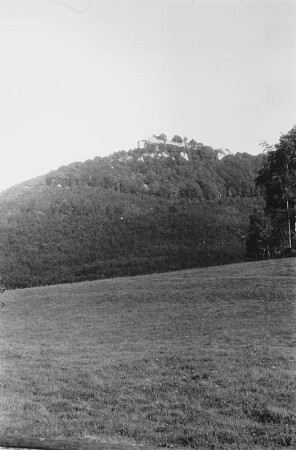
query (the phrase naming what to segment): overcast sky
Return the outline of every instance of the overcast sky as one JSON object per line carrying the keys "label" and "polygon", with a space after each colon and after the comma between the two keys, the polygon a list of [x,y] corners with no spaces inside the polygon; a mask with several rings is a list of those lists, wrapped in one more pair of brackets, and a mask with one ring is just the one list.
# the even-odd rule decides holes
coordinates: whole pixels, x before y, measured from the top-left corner
{"label": "overcast sky", "polygon": [[296,1],[254,1],[142,0],[0,0],[0,35],[1,57],[0,86],[0,135],[1,165],[0,190],[19,182],[45,173],[62,165],[136,147],[138,140],[163,132],[170,137],[179,134],[214,147],[255,154],[261,151],[259,143],[264,140],[274,143],[296,123]]}

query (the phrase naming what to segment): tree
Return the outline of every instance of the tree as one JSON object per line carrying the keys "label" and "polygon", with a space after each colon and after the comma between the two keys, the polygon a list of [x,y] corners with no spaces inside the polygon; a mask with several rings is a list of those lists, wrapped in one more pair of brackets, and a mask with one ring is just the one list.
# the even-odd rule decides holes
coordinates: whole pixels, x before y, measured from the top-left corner
{"label": "tree", "polygon": [[296,228],[296,125],[286,134],[281,136],[278,144],[273,147],[267,148],[267,156],[256,180],[257,187],[264,187],[266,203],[265,212],[270,218],[273,225],[273,240],[276,246],[285,249],[292,251],[292,248],[296,246],[295,236]]}
{"label": "tree", "polygon": [[182,144],[183,142],[183,141],[182,137],[178,135],[174,135],[173,139],[172,137],[172,142],[179,143],[177,144]]}
{"label": "tree", "polygon": [[250,217],[250,222],[246,244],[247,257],[251,259],[256,259],[262,257],[270,257],[270,247],[272,243],[272,226],[270,217],[262,210],[255,209],[253,213]]}
{"label": "tree", "polygon": [[165,142],[166,142],[167,138],[166,134],[162,133],[158,136],[155,135],[155,139],[156,138]]}
{"label": "tree", "polygon": [[195,148],[197,144],[197,141],[193,139],[191,139],[188,144],[190,148]]}

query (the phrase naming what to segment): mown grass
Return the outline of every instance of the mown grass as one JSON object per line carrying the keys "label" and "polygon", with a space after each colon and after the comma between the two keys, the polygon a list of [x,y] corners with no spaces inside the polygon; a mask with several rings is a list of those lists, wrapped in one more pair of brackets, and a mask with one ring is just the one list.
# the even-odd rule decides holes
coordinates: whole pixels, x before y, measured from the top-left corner
{"label": "mown grass", "polygon": [[295,372],[296,282],[295,278],[296,260],[292,259],[259,262],[136,277],[9,291],[1,296],[6,306],[0,310],[0,434],[8,436],[37,437],[105,442],[139,443],[167,447],[189,447],[203,449],[275,449],[296,447]]}

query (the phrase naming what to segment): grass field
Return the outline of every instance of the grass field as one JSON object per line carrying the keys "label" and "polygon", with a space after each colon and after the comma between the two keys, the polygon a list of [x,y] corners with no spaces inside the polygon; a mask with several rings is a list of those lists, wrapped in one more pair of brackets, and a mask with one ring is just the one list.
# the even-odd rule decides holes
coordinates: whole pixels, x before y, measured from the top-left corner
{"label": "grass field", "polygon": [[189,447],[201,449],[267,449],[296,448],[295,356],[296,336],[296,260],[292,258],[152,275],[10,291],[5,292],[0,299],[6,304],[0,311],[0,434],[7,436],[37,437],[151,445],[166,447]]}

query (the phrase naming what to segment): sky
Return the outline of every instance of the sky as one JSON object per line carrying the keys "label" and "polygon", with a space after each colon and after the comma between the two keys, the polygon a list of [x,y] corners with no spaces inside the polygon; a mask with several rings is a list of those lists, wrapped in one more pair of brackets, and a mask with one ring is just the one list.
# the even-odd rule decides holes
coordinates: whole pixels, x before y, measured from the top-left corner
{"label": "sky", "polygon": [[260,142],[276,143],[282,133],[288,132],[296,122],[296,0],[202,0],[0,0],[0,48],[1,60],[0,83],[0,141],[1,163],[0,190],[71,163],[135,148],[138,140],[145,139],[154,134],[166,133],[169,139],[177,134],[213,147],[254,154],[261,152]]}

